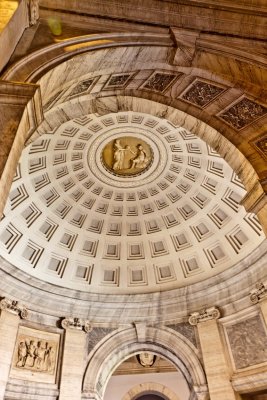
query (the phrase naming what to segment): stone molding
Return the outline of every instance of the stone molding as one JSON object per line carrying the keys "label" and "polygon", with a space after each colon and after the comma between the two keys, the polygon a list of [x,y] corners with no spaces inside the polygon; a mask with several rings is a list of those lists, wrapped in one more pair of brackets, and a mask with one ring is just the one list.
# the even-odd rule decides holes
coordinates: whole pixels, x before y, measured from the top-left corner
{"label": "stone molding", "polygon": [[92,326],[89,320],[86,320],[74,317],[67,317],[69,318],[65,318],[61,321],[61,325],[66,331],[69,327],[69,329],[74,329],[82,331],[83,330],[87,333],[91,332],[92,328]]}
{"label": "stone molding", "polygon": [[203,310],[199,312],[195,312],[191,314],[188,320],[189,324],[192,325],[196,325],[199,323],[204,322],[215,319],[215,320],[220,318],[221,315],[219,309],[215,307],[209,307],[211,308],[203,309]]}
{"label": "stone molding", "polygon": [[20,304],[18,301],[9,299],[7,298],[3,298],[0,302],[0,308],[1,310],[10,312],[10,313],[18,315],[21,319],[26,319],[28,316],[28,311],[25,306]]}
{"label": "stone molding", "polygon": [[251,291],[250,294],[250,300],[252,304],[256,304],[261,300],[267,296],[267,289],[263,283],[261,282],[260,282],[256,284],[256,288]]}
{"label": "stone molding", "polygon": [[153,393],[161,395],[163,394],[165,399],[168,400],[180,400],[180,397],[175,393],[167,387],[159,383],[152,382],[148,382],[146,383],[142,383],[137,385],[132,388],[123,396],[122,400],[131,400],[137,397],[148,394],[149,393]]}

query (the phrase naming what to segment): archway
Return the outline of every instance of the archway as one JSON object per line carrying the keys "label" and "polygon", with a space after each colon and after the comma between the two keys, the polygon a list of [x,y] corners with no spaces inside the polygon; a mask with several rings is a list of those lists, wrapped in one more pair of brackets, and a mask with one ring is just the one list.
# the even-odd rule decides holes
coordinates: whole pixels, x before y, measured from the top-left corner
{"label": "archway", "polygon": [[142,333],[136,328],[129,328],[118,330],[111,334],[100,342],[93,352],[89,353],[83,385],[83,399],[91,398],[98,399],[103,399],[107,384],[112,374],[119,364],[132,355],[138,354],[141,351],[149,351],[170,361],[184,376],[190,390],[194,396],[202,395],[205,396],[208,392],[206,378],[198,356],[198,351],[192,343],[182,335],[168,328],[142,327]]}

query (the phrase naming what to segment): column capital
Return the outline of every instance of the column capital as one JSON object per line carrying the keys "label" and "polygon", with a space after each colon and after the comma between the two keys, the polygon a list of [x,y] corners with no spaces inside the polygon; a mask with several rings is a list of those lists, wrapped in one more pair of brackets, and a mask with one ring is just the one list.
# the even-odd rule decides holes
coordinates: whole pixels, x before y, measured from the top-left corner
{"label": "column capital", "polygon": [[199,312],[195,312],[190,315],[188,321],[190,325],[196,325],[199,323],[215,319],[215,320],[220,318],[221,314],[220,315],[220,310],[216,307],[211,307],[202,310]]}
{"label": "column capital", "polygon": [[79,331],[84,331],[87,333],[89,333],[92,329],[92,325],[89,320],[86,320],[78,318],[72,317],[67,317],[69,318],[65,318],[61,321],[61,325],[65,330],[69,328],[72,329],[81,330]]}
{"label": "column capital", "polygon": [[6,298],[3,298],[0,302],[0,309],[3,310],[10,312],[10,313],[18,315],[20,318],[25,319],[28,317],[28,311],[24,305],[22,305],[17,301]]}
{"label": "column capital", "polygon": [[267,296],[267,289],[263,283],[261,282],[260,282],[256,284],[256,288],[251,291],[250,294],[250,299],[251,303],[256,304],[261,300]]}

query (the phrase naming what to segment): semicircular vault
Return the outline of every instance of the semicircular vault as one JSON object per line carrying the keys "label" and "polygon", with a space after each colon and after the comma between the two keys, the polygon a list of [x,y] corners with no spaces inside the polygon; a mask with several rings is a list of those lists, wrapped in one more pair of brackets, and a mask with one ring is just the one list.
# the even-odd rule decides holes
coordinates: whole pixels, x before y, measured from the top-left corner
{"label": "semicircular vault", "polygon": [[205,279],[233,266],[253,251],[265,239],[255,215],[246,213],[239,203],[246,192],[237,176],[225,161],[217,153],[198,137],[181,127],[175,126],[167,120],[142,113],[127,111],[103,115],[91,114],[65,122],[55,130],[41,136],[24,149],[0,226],[0,253],[2,257],[29,274],[54,284],[85,291],[115,293],[127,293],[165,290],[183,286]]}

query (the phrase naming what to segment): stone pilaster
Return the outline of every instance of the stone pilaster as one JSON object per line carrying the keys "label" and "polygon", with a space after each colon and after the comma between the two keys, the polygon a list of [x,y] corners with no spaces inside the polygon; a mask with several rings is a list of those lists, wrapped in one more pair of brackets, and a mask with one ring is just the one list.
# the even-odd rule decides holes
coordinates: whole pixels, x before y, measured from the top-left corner
{"label": "stone pilaster", "polygon": [[80,400],[82,395],[82,381],[85,368],[85,357],[86,333],[92,329],[89,321],[76,318],[65,318],[61,323],[65,331],[64,348],[61,375],[59,400]]}
{"label": "stone pilaster", "polygon": [[0,379],[0,400],[3,400],[9,375],[16,338],[19,324],[20,318],[27,318],[27,311],[25,307],[20,305],[17,301],[13,301],[6,298],[0,301],[0,308],[1,312],[0,317]]}
{"label": "stone pilaster", "polygon": [[209,390],[210,400],[236,400],[240,399],[239,394],[235,393],[230,382],[230,372],[224,355],[224,351],[217,323],[217,320],[220,316],[220,311],[214,307],[192,314],[189,318],[189,323],[192,325],[197,325],[198,332],[201,346],[205,370],[207,378]]}

